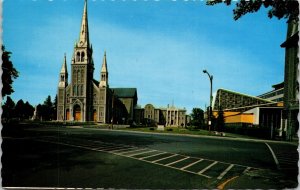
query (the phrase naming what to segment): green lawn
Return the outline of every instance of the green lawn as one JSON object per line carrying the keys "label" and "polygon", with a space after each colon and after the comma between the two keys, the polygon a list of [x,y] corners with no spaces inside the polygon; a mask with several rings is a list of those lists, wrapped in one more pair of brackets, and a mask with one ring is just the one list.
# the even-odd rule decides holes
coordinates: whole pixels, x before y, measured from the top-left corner
{"label": "green lawn", "polygon": [[[198,129],[177,128],[175,127],[166,127],[164,131],[160,130],[156,130],[158,129],[155,127],[142,127],[140,128],[123,128],[118,130],[122,130],[136,131],[145,132],[151,132],[160,133],[179,134],[185,134],[194,135],[213,136],[221,136],[220,133],[216,134],[212,130],[210,133],[208,130]],[[252,139],[256,139],[258,138],[242,135],[229,133],[225,133],[225,137],[240,138],[247,138]]]}

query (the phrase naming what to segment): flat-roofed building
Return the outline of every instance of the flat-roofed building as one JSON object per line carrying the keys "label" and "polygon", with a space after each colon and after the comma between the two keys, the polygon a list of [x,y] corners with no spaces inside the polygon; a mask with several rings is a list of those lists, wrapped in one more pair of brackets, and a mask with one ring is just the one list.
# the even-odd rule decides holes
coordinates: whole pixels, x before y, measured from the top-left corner
{"label": "flat-roofed building", "polygon": [[257,97],[264,99],[276,102],[283,102],[284,94],[284,82],[278,84],[276,84],[271,87],[275,88],[273,90],[260,95]]}

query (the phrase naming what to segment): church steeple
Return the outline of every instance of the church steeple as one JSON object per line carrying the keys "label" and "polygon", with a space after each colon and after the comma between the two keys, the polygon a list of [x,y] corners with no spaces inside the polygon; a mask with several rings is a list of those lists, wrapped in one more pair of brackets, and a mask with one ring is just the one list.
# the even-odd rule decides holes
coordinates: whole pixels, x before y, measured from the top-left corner
{"label": "church steeple", "polygon": [[87,7],[87,0],[85,0],[84,4],[84,8],[83,13],[81,27],[80,32],[78,45],[80,46],[84,46],[89,47],[89,35],[88,24]]}
{"label": "church steeple", "polygon": [[64,54],[64,59],[60,73],[59,87],[66,87],[68,84],[68,76],[67,67],[66,54]]}
{"label": "church steeple", "polygon": [[100,87],[108,87],[108,75],[107,64],[106,55],[106,51],[104,54],[102,66],[101,70],[101,74]]}

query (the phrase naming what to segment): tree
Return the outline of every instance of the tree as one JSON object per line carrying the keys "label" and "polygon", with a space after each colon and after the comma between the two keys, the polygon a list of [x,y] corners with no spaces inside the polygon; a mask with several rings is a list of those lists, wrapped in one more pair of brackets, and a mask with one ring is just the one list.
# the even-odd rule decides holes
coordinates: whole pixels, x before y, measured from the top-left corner
{"label": "tree", "polygon": [[198,128],[199,128],[203,125],[204,117],[204,111],[200,108],[194,108],[192,109],[191,118],[191,124]]}
{"label": "tree", "polygon": [[37,107],[38,113],[38,117],[42,119],[41,120],[47,121],[55,119],[56,113],[55,108],[55,104],[56,104],[58,103],[55,103],[55,100],[54,101],[54,103],[52,102],[51,97],[49,94],[42,105],[39,104]]}
{"label": "tree", "polygon": [[6,101],[2,107],[3,111],[2,118],[5,122],[7,122],[15,116],[15,105],[14,101],[9,97],[11,96],[7,96],[7,97]]}
{"label": "tree", "polygon": [[52,112],[53,116],[53,120],[57,120],[57,95],[56,95],[53,102],[53,114]]}
{"label": "tree", "polygon": [[[239,0],[241,1],[237,1],[235,9],[233,11],[235,21],[236,20],[237,20],[247,13],[251,13],[256,12],[263,6],[266,8],[271,8],[268,12],[268,17],[270,18],[277,17],[278,19],[285,18],[289,19],[290,20],[296,20],[298,21],[299,10],[298,8],[299,4],[297,0]],[[206,5],[213,5],[224,2],[227,5],[231,5],[232,1],[233,0],[208,0]]]}
{"label": "tree", "polygon": [[15,112],[17,119],[18,117],[21,121],[24,117],[24,106],[25,104],[23,100],[21,98],[16,104],[15,108]]}
{"label": "tree", "polygon": [[14,92],[12,85],[13,81],[13,79],[15,79],[19,76],[18,73],[18,72],[14,67],[10,59],[11,52],[6,51],[4,46],[2,44],[2,72],[3,70],[2,77],[2,85],[3,83],[2,92],[2,97],[4,97],[7,95],[9,95]]}
{"label": "tree", "polygon": [[225,126],[225,122],[224,113],[222,108],[219,108],[218,113],[218,115],[216,119],[216,130],[220,131],[221,132],[223,131]]}

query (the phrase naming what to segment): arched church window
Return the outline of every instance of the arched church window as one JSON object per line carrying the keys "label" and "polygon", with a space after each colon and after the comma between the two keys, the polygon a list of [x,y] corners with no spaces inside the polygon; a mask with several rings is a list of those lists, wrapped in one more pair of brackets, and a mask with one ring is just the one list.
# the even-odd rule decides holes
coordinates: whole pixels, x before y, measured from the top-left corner
{"label": "arched church window", "polygon": [[69,99],[69,94],[67,94],[66,97],[66,102],[69,103],[70,102]]}
{"label": "arched church window", "polygon": [[61,81],[64,82],[64,77],[65,76],[61,75]]}
{"label": "arched church window", "polygon": [[76,59],[77,62],[81,61],[80,60],[80,52],[77,52]]}
{"label": "arched church window", "polygon": [[83,85],[80,85],[80,95],[83,95]]}
{"label": "arched church window", "polygon": [[85,57],[85,53],[83,52],[81,52],[81,62],[83,62]]}
{"label": "arched church window", "polygon": [[78,82],[81,82],[81,77],[80,70],[77,71],[77,76]]}
{"label": "arched church window", "polygon": [[77,86],[75,84],[73,87],[73,95],[76,96],[77,94]]}
{"label": "arched church window", "polygon": [[81,76],[83,82],[84,80],[84,72],[85,71],[81,70]]}

